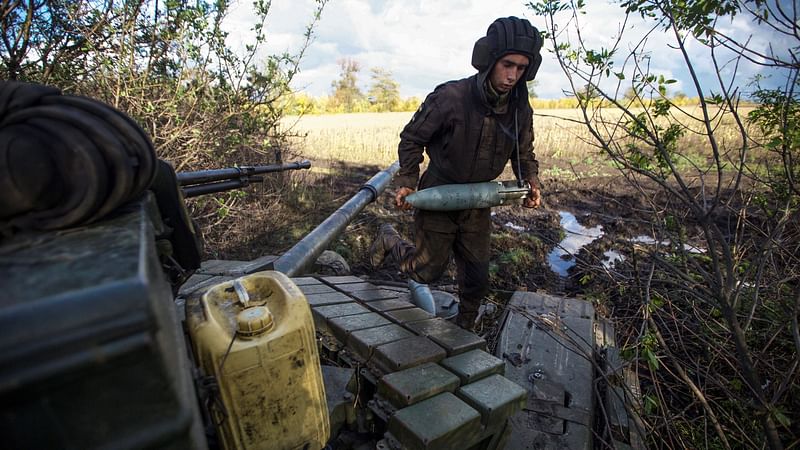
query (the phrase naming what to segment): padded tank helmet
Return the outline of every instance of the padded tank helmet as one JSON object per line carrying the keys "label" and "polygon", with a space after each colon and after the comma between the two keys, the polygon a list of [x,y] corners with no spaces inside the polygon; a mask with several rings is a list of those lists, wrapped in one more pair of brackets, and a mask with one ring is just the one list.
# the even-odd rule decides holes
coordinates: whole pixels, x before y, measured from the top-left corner
{"label": "padded tank helmet", "polygon": [[475,44],[472,55],[472,65],[480,72],[485,72],[492,68],[496,61],[506,54],[514,53],[528,56],[530,63],[524,78],[528,81],[533,80],[542,62],[540,51],[543,44],[543,39],[537,29],[531,25],[527,19],[521,19],[513,16],[495,20],[489,27],[485,36],[480,38]]}

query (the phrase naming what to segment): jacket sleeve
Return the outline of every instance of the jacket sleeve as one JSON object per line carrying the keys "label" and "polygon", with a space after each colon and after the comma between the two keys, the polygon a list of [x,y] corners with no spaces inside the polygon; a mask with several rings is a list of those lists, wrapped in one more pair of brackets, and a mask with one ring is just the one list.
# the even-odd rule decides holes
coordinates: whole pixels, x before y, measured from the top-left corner
{"label": "jacket sleeve", "polygon": [[398,148],[400,167],[398,174],[395,178],[395,187],[408,187],[416,189],[419,178],[419,166],[424,161],[423,151],[437,134],[442,126],[444,114],[442,109],[443,105],[441,91],[437,89],[427,97],[413,116],[409,123],[405,126],[400,135],[400,142]]}
{"label": "jacket sleeve", "polygon": [[[512,155],[512,167],[514,172],[518,179],[529,181],[533,183],[539,184],[538,178],[539,166],[534,150],[534,134],[532,116],[532,112],[529,108],[525,114],[527,120],[523,120],[520,127],[521,131],[519,138],[519,164],[518,164],[516,151]],[[517,171],[521,168],[521,174]]]}

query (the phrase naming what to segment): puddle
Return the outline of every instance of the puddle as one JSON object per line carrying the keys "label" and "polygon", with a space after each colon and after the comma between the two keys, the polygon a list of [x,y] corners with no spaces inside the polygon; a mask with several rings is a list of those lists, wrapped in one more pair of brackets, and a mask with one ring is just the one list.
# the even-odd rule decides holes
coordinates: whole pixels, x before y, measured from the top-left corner
{"label": "puddle", "polygon": [[640,235],[629,240],[630,242],[635,243],[640,243],[649,245],[653,245],[657,244],[662,245],[668,245],[670,241],[657,241],[653,238],[645,235]]}
{"label": "puddle", "polygon": [[576,264],[574,256],[582,248],[604,235],[601,224],[591,228],[587,228],[579,224],[576,218],[571,212],[560,211],[560,225],[566,232],[566,237],[551,252],[548,256],[548,260],[551,270],[564,278],[568,275],[567,271]]}
{"label": "puddle", "polygon": [[625,260],[624,256],[616,251],[611,250],[604,252],[603,267],[608,268],[606,269],[613,267],[616,262]]}
{"label": "puddle", "polygon": [[[517,232],[526,232],[530,230],[524,226],[518,225],[510,221],[508,221],[503,225],[505,228],[513,230]],[[493,217],[497,216],[496,215],[496,212],[493,211],[489,214]]]}
{"label": "puddle", "polygon": [[518,232],[522,232],[527,231],[527,228],[515,224],[511,222],[507,222],[507,223],[503,225],[507,228],[509,228]]}
{"label": "puddle", "polygon": [[[649,236],[644,235],[640,235],[629,240],[630,242],[635,243],[639,243],[647,245],[671,246],[670,240],[658,241],[653,238]],[[696,247],[688,244],[684,244],[683,247],[687,252],[698,254],[702,254],[706,252],[706,250],[701,248]]]}
{"label": "puddle", "polygon": [[[576,264],[575,255],[583,248],[604,235],[602,224],[591,228],[587,228],[579,224],[574,214],[563,211],[559,211],[561,227],[565,230],[566,236],[551,252],[548,256],[548,262],[552,271],[562,277],[568,277],[568,270]],[[611,268],[618,262],[625,261],[625,257],[619,252],[615,250],[608,250],[603,253],[602,266],[607,269]],[[665,246],[669,247],[673,244],[669,240],[659,241],[645,235],[641,235],[627,240],[635,244]],[[706,253],[706,250],[687,244],[683,244],[684,250],[691,253],[700,254]],[[519,227],[510,222],[504,226],[523,232],[524,227]]]}

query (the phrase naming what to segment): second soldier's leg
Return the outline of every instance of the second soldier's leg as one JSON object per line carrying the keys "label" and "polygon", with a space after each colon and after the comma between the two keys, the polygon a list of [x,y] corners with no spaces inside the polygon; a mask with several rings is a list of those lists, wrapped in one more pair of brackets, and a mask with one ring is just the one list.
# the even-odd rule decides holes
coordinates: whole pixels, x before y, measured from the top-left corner
{"label": "second soldier's leg", "polygon": [[412,249],[404,249],[403,254],[399,255],[400,269],[417,282],[426,284],[435,281],[442,275],[448,264],[453,243],[456,237],[456,226],[449,214],[440,212],[418,210],[415,216],[415,244]]}
{"label": "second soldier's leg", "polygon": [[481,303],[488,292],[489,284],[488,274],[490,254],[490,241],[491,221],[488,210],[471,210],[465,211],[461,229],[453,247],[457,269],[457,279],[460,299],[459,314],[456,321],[459,326],[466,329],[472,329]]}

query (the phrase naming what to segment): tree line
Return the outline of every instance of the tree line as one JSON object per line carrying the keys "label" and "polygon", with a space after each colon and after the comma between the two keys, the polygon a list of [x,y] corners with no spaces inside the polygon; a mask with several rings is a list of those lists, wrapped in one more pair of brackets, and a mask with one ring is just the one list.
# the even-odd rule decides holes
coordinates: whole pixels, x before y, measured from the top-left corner
{"label": "tree line", "polygon": [[331,83],[331,96],[314,97],[303,92],[293,93],[289,100],[289,108],[287,112],[291,114],[312,114],[415,111],[422,101],[417,97],[402,98],[399,89],[400,85],[393,77],[392,71],[379,67],[370,68],[370,80],[368,89],[364,92],[359,86],[359,77],[362,67],[358,61],[351,58],[343,58],[338,61],[340,72],[339,78]]}
{"label": "tree line", "polygon": [[[392,71],[379,67],[370,68],[370,80],[368,89],[364,92],[359,86],[359,75],[363,66],[356,60],[351,58],[343,58],[338,61],[340,72],[339,78],[331,82],[331,95],[316,97],[303,92],[294,92],[287,96],[287,104],[286,113],[295,115],[376,112],[409,112],[417,110],[421,102],[421,98],[415,97],[401,98],[399,84],[393,77]],[[566,109],[579,108],[581,95],[590,99],[599,106],[614,106],[609,102],[601,98],[591,86],[585,86],[575,94],[568,97],[557,99],[540,99],[535,90],[537,80],[529,81],[529,99],[534,109]],[[677,92],[669,96],[674,103],[682,106],[697,105],[701,101],[696,97],[690,97],[682,92]],[[630,87],[624,93],[624,98],[631,99],[637,93]]]}

